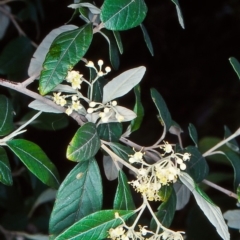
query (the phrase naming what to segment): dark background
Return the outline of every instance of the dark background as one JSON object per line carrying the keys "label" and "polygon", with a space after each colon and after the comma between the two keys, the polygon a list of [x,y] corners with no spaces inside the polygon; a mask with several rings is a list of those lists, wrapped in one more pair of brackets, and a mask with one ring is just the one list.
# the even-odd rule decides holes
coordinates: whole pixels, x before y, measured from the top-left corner
{"label": "dark background", "polygon": [[[125,53],[120,57],[120,67],[118,71],[112,71],[108,78],[114,77],[125,70],[142,65],[147,67],[147,71],[141,83],[142,99],[145,109],[145,117],[143,122],[142,129],[132,135],[132,139],[141,145],[151,145],[158,139],[161,134],[162,129],[156,117],[157,112],[150,96],[150,88],[154,87],[160,92],[167,104],[173,118],[184,130],[182,137],[185,146],[192,143],[188,135],[188,126],[190,122],[196,126],[200,139],[205,136],[215,136],[223,138],[224,132],[223,126],[226,125],[234,132],[239,126],[240,112],[240,99],[239,95],[240,83],[228,60],[232,55],[240,60],[240,2],[236,0],[179,0],[186,28],[182,29],[178,22],[175,5],[169,0],[145,0],[148,7],[148,14],[144,22],[152,41],[154,49],[154,57],[151,56],[145,44],[140,27],[122,32],[121,33]],[[63,178],[74,165],[65,158],[66,147],[78,127],[71,119],[69,128],[63,130],[50,132],[40,131],[27,133],[27,138],[39,144],[57,166]],[[44,16],[39,18],[39,31],[37,31],[36,26],[32,21],[25,21],[20,24],[30,38],[38,44],[51,30],[64,24],[70,19],[73,11],[67,7],[72,1],[41,0]],[[96,35],[86,57],[90,60],[104,59],[105,63],[109,65],[108,44],[100,35]],[[188,226],[194,225],[194,220],[198,215],[195,231],[199,227],[201,215],[193,206],[189,216],[183,211],[177,214],[174,224],[175,229],[184,229]],[[8,41],[17,36],[16,31],[11,24],[5,37],[0,43],[0,50],[2,50]],[[189,239],[219,239],[211,235],[203,235],[209,231],[199,231],[198,236],[191,237],[191,230],[189,226]],[[134,93],[129,93],[125,100],[121,100],[121,106],[134,107]],[[224,205],[226,198],[213,191],[211,195],[217,203]],[[235,208],[235,201],[228,198],[226,209]],[[111,205],[112,199],[111,193],[106,192],[106,206]],[[84,23],[76,17],[71,23],[80,26]],[[13,3],[13,9],[17,12],[22,3]],[[51,144],[57,139],[62,139],[61,143],[55,144],[53,149]],[[109,188],[113,188],[117,183],[109,183]],[[177,140],[175,136],[167,136],[171,140]],[[219,168],[213,164],[212,169]],[[230,167],[228,172],[233,173]],[[95,1],[100,4],[103,1]]]}

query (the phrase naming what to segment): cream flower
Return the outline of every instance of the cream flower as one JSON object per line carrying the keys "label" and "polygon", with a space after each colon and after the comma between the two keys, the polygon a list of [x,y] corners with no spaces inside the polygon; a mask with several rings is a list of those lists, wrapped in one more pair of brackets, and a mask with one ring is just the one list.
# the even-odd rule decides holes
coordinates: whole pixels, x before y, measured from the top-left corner
{"label": "cream flower", "polygon": [[53,93],[53,101],[57,104],[62,106],[66,105],[67,101],[65,100],[65,96],[61,96],[61,92],[57,92],[59,93]]}
{"label": "cream flower", "polygon": [[66,81],[72,84],[72,88],[75,89],[80,89],[81,87],[82,80],[81,79],[83,75],[81,74],[77,71],[73,71],[75,70],[71,71],[68,71],[68,74],[66,78]]}
{"label": "cream flower", "polygon": [[77,111],[82,108],[82,104],[81,106],[79,101],[72,101],[72,103],[71,108],[76,111]]}

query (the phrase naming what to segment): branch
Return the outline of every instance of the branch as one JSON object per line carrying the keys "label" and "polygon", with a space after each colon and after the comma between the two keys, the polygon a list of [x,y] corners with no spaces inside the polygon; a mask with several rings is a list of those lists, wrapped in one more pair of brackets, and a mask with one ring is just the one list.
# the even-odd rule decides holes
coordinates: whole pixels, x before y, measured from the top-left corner
{"label": "branch", "polygon": [[227,195],[236,199],[238,199],[238,198],[237,194],[234,193],[228,190],[221,187],[216,184],[205,179],[206,180],[201,181],[207,185],[212,187],[226,194]]}
{"label": "branch", "polygon": [[[0,85],[14,90],[19,92],[32,98],[42,102],[62,112],[63,113],[65,113],[66,109],[56,104],[52,101],[34,92],[27,89],[24,84],[25,80],[23,83],[19,83],[10,81],[5,79],[0,78]],[[85,118],[76,112],[74,112],[70,115],[68,116],[72,117],[79,125],[83,125],[85,122]],[[26,80],[28,83],[28,81],[30,78]]]}
{"label": "branch", "polygon": [[[4,9],[4,7],[0,6],[0,11],[8,17],[11,21],[17,30],[20,35],[25,36],[26,36],[25,32],[24,32],[15,19],[15,16],[11,14],[11,13]],[[31,40],[31,44],[36,48],[39,46],[34,42]]]}
{"label": "branch", "polygon": [[[123,137],[121,137],[120,140],[122,142],[129,146],[130,146],[139,151],[142,150],[144,151],[145,149],[145,147],[139,145],[131,141],[130,140]],[[160,158],[156,156],[157,155],[151,153],[150,151],[146,151],[145,154],[153,160],[157,162],[157,160],[158,162]]]}
{"label": "branch", "polygon": [[238,128],[237,131],[227,138],[223,140],[219,143],[210,149],[201,156],[205,157],[211,154],[211,152],[212,152],[220,147],[226,143],[240,135],[240,128]]}

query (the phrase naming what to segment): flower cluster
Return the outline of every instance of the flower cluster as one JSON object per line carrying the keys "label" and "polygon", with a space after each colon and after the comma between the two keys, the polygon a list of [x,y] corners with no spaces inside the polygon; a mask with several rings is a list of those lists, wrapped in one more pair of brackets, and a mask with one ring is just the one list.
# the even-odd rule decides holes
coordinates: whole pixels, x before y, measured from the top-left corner
{"label": "flower cluster", "polygon": [[[61,92],[57,92],[59,93],[53,93],[53,101],[57,104],[61,106],[66,106],[68,107],[65,112],[66,114],[70,115],[73,111],[77,111],[84,107],[80,104],[79,98],[77,94],[68,96],[64,95],[61,95]],[[67,82],[71,83],[73,89],[76,90],[81,88],[82,79],[81,81],[81,79],[83,75],[81,74],[77,71],[71,70],[73,71],[68,71],[68,73],[66,79]],[[71,103],[67,102],[66,98],[69,98],[67,97],[71,97],[72,100]]]}
{"label": "flower cluster", "polygon": [[[133,225],[132,227],[128,227],[124,221],[119,215],[118,213],[115,213],[115,218],[117,218],[121,219],[122,223],[122,224],[115,228],[111,228],[108,232],[109,234],[108,238],[112,239],[113,240],[183,240],[182,233],[185,233],[183,232],[175,232],[170,230],[166,230],[159,234],[160,233],[155,233],[151,231],[147,230],[147,226],[143,226],[139,225],[139,231],[135,231]],[[146,238],[147,235],[152,235],[148,238]]]}
{"label": "flower cluster", "polygon": [[[140,151],[135,153],[134,155],[130,155],[129,162],[132,163],[140,163],[142,167],[138,168],[137,179],[130,182],[136,191],[146,195],[147,199],[150,201],[160,201],[161,197],[158,195],[161,186],[167,185],[176,181],[182,170],[186,170],[186,164],[183,162],[190,159],[190,153],[179,154],[181,153],[175,153],[171,145],[166,142],[160,148],[164,150],[164,154],[162,154],[163,158],[159,161],[154,164],[150,165],[146,163],[143,159],[144,154]],[[166,157],[165,154],[170,154]]]}
{"label": "flower cluster", "polygon": [[87,110],[88,113],[91,114],[95,112],[98,114],[98,118],[100,118],[103,123],[109,122],[109,120],[113,121],[115,119],[119,122],[125,121],[124,120],[124,116],[123,116],[119,113],[117,103],[116,101],[113,101],[106,104],[94,102],[90,102],[89,104],[89,108]]}
{"label": "flower cluster", "polygon": [[[83,107],[80,103],[79,98],[81,94],[81,93],[77,91],[77,90],[81,89],[81,85],[83,81],[88,82],[82,77],[84,76],[78,72],[80,71],[71,70],[73,71],[68,71],[68,73],[66,77],[66,81],[71,84],[72,90],[76,90],[77,94],[65,96],[66,95],[61,95],[61,92],[55,93],[53,93],[53,101],[57,104],[61,106],[67,106],[66,113],[66,114],[70,115],[73,111],[77,111],[83,108]],[[99,67],[99,70],[95,67],[93,62],[89,61],[86,65],[88,67],[94,68],[97,74],[96,78],[92,81],[92,83],[88,83],[91,87],[92,88],[95,81],[100,77],[105,75],[111,71],[111,67],[106,67],[104,72],[102,71],[103,61],[99,59],[98,63]],[[101,118],[103,122],[107,122],[108,119],[113,115],[114,111],[112,109],[114,108],[104,107],[100,107],[105,109],[103,111],[100,115]],[[95,102],[91,102],[90,104],[90,108],[88,109],[88,113],[93,112],[95,108],[92,108]],[[117,114],[117,110],[115,115],[119,122],[123,120],[123,118],[121,115]],[[73,101],[69,102],[65,99],[68,98],[71,97]],[[87,98],[81,97],[86,100],[85,101],[89,102],[90,100]],[[114,102],[117,102],[115,101],[112,102],[112,107],[114,106]]]}

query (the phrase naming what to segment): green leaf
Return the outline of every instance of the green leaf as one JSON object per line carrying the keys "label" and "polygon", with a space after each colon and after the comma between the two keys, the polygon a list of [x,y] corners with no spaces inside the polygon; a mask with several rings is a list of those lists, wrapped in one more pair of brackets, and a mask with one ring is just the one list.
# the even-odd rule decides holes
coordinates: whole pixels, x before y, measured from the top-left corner
{"label": "green leaf", "polygon": [[111,122],[109,123],[105,123],[98,125],[97,130],[98,134],[100,139],[111,142],[118,142],[118,141],[122,134],[122,124],[120,123]]}
{"label": "green leaf", "polygon": [[0,182],[4,183],[3,184],[11,186],[13,182],[12,179],[11,170],[9,162],[8,157],[4,149],[5,148],[0,147]]}
{"label": "green leaf", "polygon": [[209,168],[207,163],[205,159],[196,147],[193,146],[189,146],[183,151],[191,154],[190,160],[185,162],[185,163],[187,166],[186,171],[194,180],[194,181],[198,183],[203,181],[202,180],[206,178],[209,172]]}
{"label": "green leaf", "polygon": [[231,64],[239,79],[240,79],[240,64],[236,58],[232,57],[229,58],[230,64]]}
{"label": "green leaf", "polygon": [[39,86],[39,90],[42,95],[45,95],[64,80],[67,74],[67,72],[73,68],[75,64],[79,62],[81,58],[85,55],[91,43],[93,34],[92,31],[92,23],[85,25],[78,29],[65,32],[62,33],[56,37],[52,44],[43,64],[43,69],[41,72]]}
{"label": "green leaf", "polygon": [[147,11],[147,7],[144,1],[142,0],[115,0],[114,2],[111,0],[105,0],[103,4],[101,14],[100,16],[101,20],[104,24],[105,28],[109,29],[110,30],[126,30],[137,26],[143,21],[146,16]]}
{"label": "green leaf", "polygon": [[[232,150],[236,152],[239,152],[239,147],[237,142],[235,138],[231,140],[226,143],[227,146]],[[224,131],[225,129],[224,136],[225,139],[232,135],[232,134],[228,127],[226,126],[224,126]]]}
{"label": "green leaf", "polygon": [[135,209],[135,205],[132,196],[128,181],[127,177],[126,176],[123,171],[120,170],[119,172],[118,179],[118,185],[114,200],[113,208],[115,209],[126,210],[133,210]]}
{"label": "green leaf", "polygon": [[[68,126],[69,119],[67,115],[65,114],[44,113],[41,113],[41,115],[34,121],[30,123],[30,125],[37,129],[53,131],[59,130],[64,128]],[[36,111],[29,111],[21,120],[21,122],[25,122],[35,115],[36,113]]]}
{"label": "green leaf", "polygon": [[146,70],[147,69],[143,66],[139,66],[141,67],[134,68],[126,71],[114,78],[105,85],[103,89],[103,103],[106,103],[112,100],[122,96],[126,94],[140,82]]}
{"label": "green leaf", "polygon": [[[208,197],[206,199],[206,194],[201,191],[194,182],[192,178],[187,174],[183,172],[180,176],[180,180],[182,181],[184,185],[188,187],[189,189],[193,194],[198,205],[209,220],[215,227],[219,235],[225,240],[229,240],[230,238],[229,231],[228,233],[228,228],[223,218],[223,216],[220,209],[210,201]],[[202,192],[201,193],[201,194],[198,193]]]}
{"label": "green leaf", "polygon": [[168,200],[172,193],[173,189],[172,185],[165,185],[161,186],[161,187],[158,193],[158,194],[161,198],[161,201],[165,202],[168,201]]}
{"label": "green leaf", "polygon": [[6,76],[10,80],[14,80],[19,81],[19,79],[25,79],[27,74],[26,70],[27,70],[29,63],[30,58],[32,57],[33,49],[31,42],[27,37],[22,36],[14,39],[7,44],[2,52],[1,51],[0,58],[0,74],[8,75]]}
{"label": "green leaf", "polygon": [[94,123],[88,122],[78,129],[70,143],[67,149],[67,158],[70,160],[78,162],[81,161],[85,161],[91,158],[96,154],[100,147],[100,140],[97,133],[97,130]]}
{"label": "green leaf", "polygon": [[74,168],[67,176],[64,180],[59,189],[57,195],[55,204],[51,215],[49,227],[50,234],[53,239],[69,227],[84,217],[90,214],[100,210],[102,207],[102,198],[103,194],[102,189],[102,182],[100,172],[96,160],[93,158],[88,161],[81,162],[77,164]]}
{"label": "green leaf", "polygon": [[113,34],[115,38],[117,44],[120,54],[123,54],[123,47],[121,37],[119,32],[117,31],[113,31]]}
{"label": "green leaf", "polygon": [[115,70],[118,70],[120,62],[119,59],[118,47],[114,38],[112,34],[109,30],[103,29],[102,30],[98,32],[106,39],[109,45],[109,55],[110,61],[112,65]]}
{"label": "green leaf", "polygon": [[228,151],[224,153],[226,154],[225,155],[230,162],[234,170],[234,188],[235,192],[240,183],[240,170],[239,172],[240,166],[240,156],[236,153],[232,151]]}
{"label": "green leaf", "polygon": [[16,140],[11,140],[7,142],[6,141],[7,146],[11,149],[32,173],[44,183],[49,186],[53,188],[58,188],[59,184],[59,178],[57,170],[53,163],[49,160],[47,156],[42,150],[39,146],[32,142],[22,139],[14,139]]}
{"label": "green leaf", "polygon": [[185,28],[184,23],[184,22],[180,6],[178,0],[171,0],[176,6],[177,13],[178,19],[180,24],[183,29]]}
{"label": "green leaf", "polygon": [[[93,85],[93,90],[92,101],[98,102],[102,102],[103,96],[103,87],[105,86],[108,81],[103,77],[99,77],[97,81],[96,80],[94,84]],[[93,71],[92,67],[91,69],[90,67],[90,71]],[[96,72],[95,75],[93,76],[96,76]],[[93,77],[92,79],[94,79]]]}
{"label": "green leaf", "polygon": [[154,52],[151,40],[147,31],[144,25],[142,24],[140,24],[141,30],[142,30],[144,39],[149,50],[152,56],[154,56]]}
{"label": "green leaf", "polygon": [[43,63],[51,45],[55,38],[62,33],[68,31],[73,30],[78,28],[77,26],[71,25],[64,25],[60,27],[55,29],[54,29],[49,33],[47,35],[38,46],[31,59],[28,69],[28,75],[31,76],[39,71],[41,71]]}
{"label": "green leaf", "polygon": [[8,98],[3,95],[0,95],[0,136],[4,136],[8,134],[14,129],[13,118],[13,108],[11,103]]}
{"label": "green leaf", "polygon": [[144,110],[143,106],[141,102],[141,98],[140,93],[141,95],[141,90],[139,85],[138,85],[134,87],[134,90],[136,101],[134,108],[134,112],[136,113],[137,117],[133,120],[131,122],[131,132],[133,132],[139,129],[141,125],[144,115]]}
{"label": "green leaf", "polygon": [[90,239],[94,240],[107,238],[109,229],[111,228],[115,228],[121,224],[122,224],[122,222],[119,218],[115,218],[115,214],[117,211],[121,218],[123,218],[125,221],[135,213],[134,211],[120,210],[103,210],[89,215],[77,222],[58,236],[55,240],[71,239],[72,240],[90,240]]}
{"label": "green leaf", "polygon": [[[174,217],[175,212],[176,208],[176,195],[174,190],[173,187],[170,195],[167,201],[162,203],[158,208],[158,213],[157,211],[156,216],[163,225],[164,226],[168,228],[171,224]],[[155,230],[157,226],[155,221],[156,220],[152,219],[150,225],[150,229]]]}
{"label": "green leaf", "polygon": [[127,146],[125,146],[119,143],[115,143],[111,142],[110,147],[113,151],[116,154],[121,158],[126,161],[128,162],[129,158],[129,155],[133,155],[134,153],[133,149]]}
{"label": "green leaf", "polygon": [[155,104],[161,118],[167,131],[170,129],[172,123],[172,119],[170,113],[164,100],[161,95],[160,95],[156,89],[152,88],[151,91],[151,96]]}
{"label": "green leaf", "polygon": [[196,147],[198,146],[198,134],[196,129],[194,125],[190,123],[188,128],[189,134],[194,143],[195,143]]}

